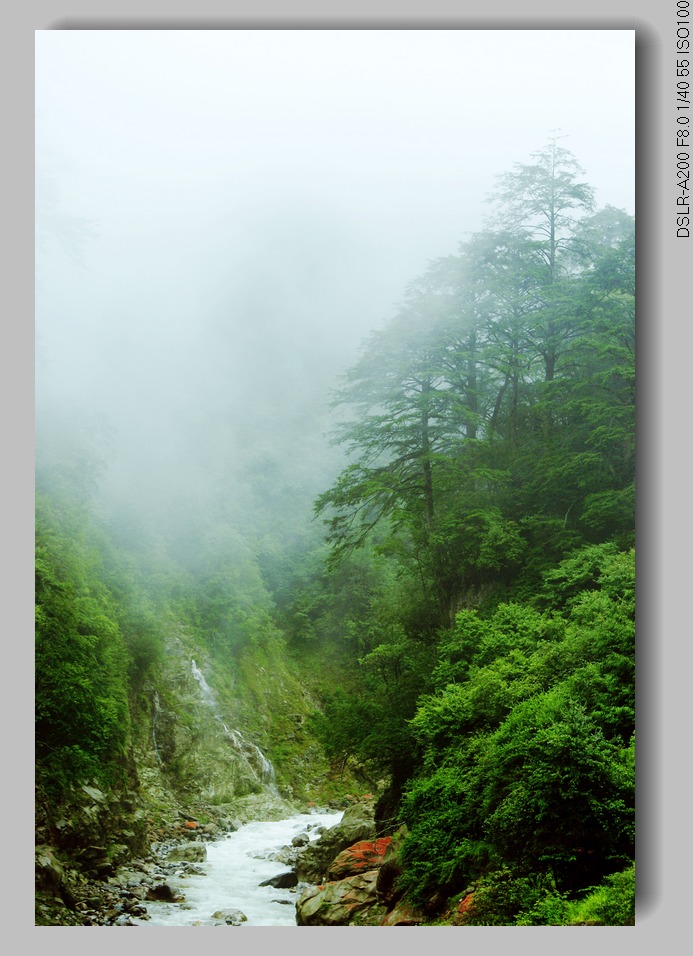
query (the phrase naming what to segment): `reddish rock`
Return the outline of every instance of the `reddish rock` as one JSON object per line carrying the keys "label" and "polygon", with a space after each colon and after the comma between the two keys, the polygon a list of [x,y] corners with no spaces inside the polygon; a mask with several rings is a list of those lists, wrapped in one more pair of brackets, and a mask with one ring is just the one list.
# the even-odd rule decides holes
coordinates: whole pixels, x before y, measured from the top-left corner
{"label": "reddish rock", "polygon": [[188,820],[183,824],[184,828],[191,829],[197,829],[199,825],[196,821]]}
{"label": "reddish rock", "polygon": [[327,874],[328,880],[341,880],[348,876],[375,869],[381,866],[384,860],[387,849],[392,842],[392,837],[387,836],[372,841],[363,840],[356,843],[341,852],[330,864]]}
{"label": "reddish rock", "polygon": [[469,912],[473,905],[473,893],[468,893],[459,901],[456,912],[455,919],[455,923],[464,923]]}
{"label": "reddish rock", "polygon": [[324,832],[319,839],[311,842],[305,847],[301,848],[294,867],[300,881],[315,884],[325,880],[329,868],[339,853],[361,841],[375,841],[375,829],[373,805],[362,802],[351,806],[344,813],[340,823]]}

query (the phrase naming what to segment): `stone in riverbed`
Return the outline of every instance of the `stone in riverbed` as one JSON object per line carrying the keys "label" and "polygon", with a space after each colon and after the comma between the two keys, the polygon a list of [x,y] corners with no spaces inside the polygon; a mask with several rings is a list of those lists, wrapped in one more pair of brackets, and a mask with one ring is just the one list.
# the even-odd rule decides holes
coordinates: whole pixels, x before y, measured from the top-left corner
{"label": "stone in riverbed", "polygon": [[180,902],[183,898],[175,892],[175,890],[168,884],[162,883],[149,888],[147,895],[148,900],[168,902]]}
{"label": "stone in riverbed", "polygon": [[247,917],[241,910],[219,910],[212,915],[212,919],[218,921],[216,925],[225,925],[238,926],[247,921]]}
{"label": "stone in riverbed", "polygon": [[271,886],[275,888],[290,888],[296,886],[298,883],[298,877],[294,871],[287,871],[277,875],[260,883],[259,886]]}
{"label": "stone in riverbed", "polygon": [[207,850],[204,844],[198,842],[173,848],[168,854],[166,858],[169,861],[178,861],[197,862],[204,861],[207,856]]}

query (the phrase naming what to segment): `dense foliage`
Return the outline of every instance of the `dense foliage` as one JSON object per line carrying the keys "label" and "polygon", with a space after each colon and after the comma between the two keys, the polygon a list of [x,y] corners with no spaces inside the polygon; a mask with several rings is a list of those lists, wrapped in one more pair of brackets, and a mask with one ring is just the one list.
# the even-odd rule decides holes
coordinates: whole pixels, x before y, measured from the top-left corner
{"label": "dense foliage", "polygon": [[501,865],[520,877],[540,875],[559,891],[577,891],[597,883],[606,875],[631,864],[634,847],[634,613],[632,597],[634,571],[632,556],[606,551],[595,589],[580,591],[563,612],[535,610],[525,605],[502,604],[484,620],[474,612],[461,612],[450,638],[443,644],[436,672],[436,692],[423,699],[412,722],[421,751],[420,772],[409,788],[401,812],[411,831],[403,853],[409,864],[402,879],[419,895],[444,887],[451,893]]}
{"label": "dense foliage", "polygon": [[606,896],[619,871],[631,872],[634,849],[634,225],[629,215],[609,207],[595,212],[592,192],[573,157],[554,143],[500,179],[495,201],[503,215],[412,284],[401,308],[388,326],[371,336],[335,399],[346,414],[335,441],[344,444],[352,460],[315,506],[327,524],[333,564],[348,561],[367,542],[390,561],[410,606],[358,662],[365,675],[377,659],[392,683],[407,661],[417,690],[397,692],[395,707],[385,679],[329,706],[325,745],[355,757],[383,769],[398,783],[387,804],[410,829],[403,851],[402,887],[419,903],[477,885],[476,903],[465,919],[482,923],[567,922],[572,903],[606,878]]}
{"label": "dense foliage", "polygon": [[[334,554],[338,557],[358,546],[385,519],[411,556],[437,605],[440,625],[450,625],[459,606],[481,588],[514,582],[521,567],[530,572],[538,557],[558,559],[582,541],[616,540],[631,546],[634,518],[634,321],[633,224],[627,214],[608,208],[590,216],[591,190],[573,179],[574,160],[554,144],[504,182],[504,230],[489,229],[463,244],[458,255],[433,263],[426,274],[412,285],[399,313],[386,328],[372,335],[335,401],[358,414],[343,423],[337,438],[354,458],[332,487],[319,498],[316,510],[326,518]],[[587,213],[580,221],[570,217],[574,208]],[[511,211],[517,220],[514,232],[507,231]]]}
{"label": "dense foliage", "polygon": [[96,556],[80,533],[83,529],[76,515],[58,517],[41,499],[37,510],[35,663],[36,671],[36,754],[39,779],[54,793],[73,783],[90,779],[113,780],[123,765],[129,737],[128,682],[128,659],[118,622],[113,597],[95,572]]}

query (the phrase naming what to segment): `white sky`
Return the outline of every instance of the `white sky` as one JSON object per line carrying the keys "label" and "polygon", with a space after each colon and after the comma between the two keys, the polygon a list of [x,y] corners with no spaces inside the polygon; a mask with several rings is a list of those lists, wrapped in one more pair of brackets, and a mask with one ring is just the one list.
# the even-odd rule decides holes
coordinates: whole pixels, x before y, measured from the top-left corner
{"label": "white sky", "polygon": [[37,259],[38,395],[106,413],[141,453],[148,453],[179,422],[167,459],[191,450],[182,430],[209,427],[223,392],[224,411],[242,419],[264,398],[266,419],[292,415],[326,398],[338,372],[351,365],[362,337],[389,318],[406,285],[424,272],[429,260],[454,253],[467,234],[480,228],[496,178],[544,147],[557,128],[596,191],[597,203],[634,211],[634,32],[602,30],[323,30],[215,31],[49,30],[36,33],[36,129],[39,208],[44,208],[49,181],[60,213],[90,221],[79,264],[64,255],[58,236],[41,237]]}
{"label": "white sky", "polygon": [[60,164],[59,180],[66,202],[105,223],[131,219],[134,202],[143,216],[175,218],[175,212],[253,216],[258,209],[307,203],[329,209],[382,238],[412,227],[421,233],[420,260],[448,253],[466,229],[479,227],[481,199],[492,189],[494,178],[544,145],[555,128],[567,136],[560,142],[578,157],[599,200],[634,212],[634,35],[633,31],[242,30],[238,31],[38,31],[37,36],[37,123],[39,148]]}

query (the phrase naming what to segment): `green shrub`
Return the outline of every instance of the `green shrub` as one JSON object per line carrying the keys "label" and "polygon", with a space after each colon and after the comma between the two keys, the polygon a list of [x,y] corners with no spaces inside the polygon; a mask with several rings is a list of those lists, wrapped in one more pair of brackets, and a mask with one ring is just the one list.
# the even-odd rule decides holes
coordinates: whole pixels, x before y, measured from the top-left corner
{"label": "green shrub", "polygon": [[582,900],[573,906],[569,925],[595,925],[622,926],[635,924],[635,864],[622,871],[609,875]]}
{"label": "green shrub", "polygon": [[563,925],[570,910],[565,896],[557,892],[551,878],[544,874],[534,874],[530,876],[517,876],[506,866],[489,874],[478,881],[474,889],[472,904],[465,913],[462,921],[463,925],[489,926],[496,925]]}
{"label": "green shrub", "polygon": [[60,540],[49,534],[41,535],[39,528],[36,556],[35,666],[36,682],[35,698],[37,774],[47,790],[58,793],[74,783],[80,783],[92,778],[105,782],[115,780],[121,773],[130,732],[130,717],[128,707],[127,656],[109,594],[100,584],[82,555],[75,553],[68,540]]}

